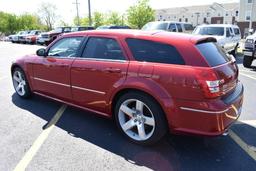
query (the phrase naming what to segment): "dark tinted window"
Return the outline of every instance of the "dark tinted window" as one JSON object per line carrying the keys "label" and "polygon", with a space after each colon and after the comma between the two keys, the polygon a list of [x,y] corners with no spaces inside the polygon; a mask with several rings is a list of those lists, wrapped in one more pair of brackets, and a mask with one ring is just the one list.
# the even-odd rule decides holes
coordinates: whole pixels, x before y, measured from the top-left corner
{"label": "dark tinted window", "polygon": [[226,28],[226,37],[230,37],[231,36],[230,29],[228,28]]}
{"label": "dark tinted window", "polygon": [[193,31],[194,29],[192,25],[190,24],[184,24],[184,26],[185,30],[189,31]]}
{"label": "dark tinted window", "polygon": [[181,24],[176,24],[178,29],[178,32],[183,32],[182,29],[182,28]]}
{"label": "dark tinted window", "polygon": [[185,64],[184,60],[176,49],[176,48],[170,45],[160,43],[146,40],[136,39],[129,38],[126,41],[135,59],[138,61],[154,62],[158,63],[177,64],[181,65]]}
{"label": "dark tinted window", "polygon": [[229,61],[229,59],[225,52],[214,43],[210,42],[208,43],[206,43],[198,44],[197,47],[201,53],[207,61],[209,64],[209,65],[213,67],[219,65],[223,64]]}
{"label": "dark tinted window", "polygon": [[197,27],[194,33],[196,34],[203,35],[212,35],[223,36],[224,34],[224,27]]}
{"label": "dark tinted window", "polygon": [[176,25],[177,24],[171,23],[169,26],[168,30],[172,32],[177,32]]}
{"label": "dark tinted window", "polygon": [[83,39],[82,37],[73,37],[71,38],[65,38],[61,39],[54,44],[49,50],[48,52],[48,56],[63,57],[75,57],[77,53],[77,51]]}
{"label": "dark tinted window", "polygon": [[240,35],[240,30],[238,28],[234,28],[235,35]]}
{"label": "dark tinted window", "polygon": [[85,49],[83,53],[82,57],[87,58],[108,59],[111,60],[124,60],[125,58],[119,45],[115,39],[108,38],[92,37],[88,40],[88,41]]}

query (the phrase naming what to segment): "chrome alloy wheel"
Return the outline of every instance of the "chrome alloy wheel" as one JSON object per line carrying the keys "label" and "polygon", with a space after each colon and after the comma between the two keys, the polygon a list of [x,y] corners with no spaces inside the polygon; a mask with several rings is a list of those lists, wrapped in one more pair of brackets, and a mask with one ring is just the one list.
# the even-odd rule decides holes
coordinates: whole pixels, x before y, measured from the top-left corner
{"label": "chrome alloy wheel", "polygon": [[24,96],[26,92],[25,89],[26,83],[25,79],[23,75],[24,74],[20,72],[22,71],[16,70],[13,75],[13,84],[16,91],[20,96]]}
{"label": "chrome alloy wheel", "polygon": [[118,119],[122,129],[129,137],[135,140],[140,141],[144,141],[148,139],[153,135],[155,128],[155,119],[153,114],[150,109],[146,104],[139,100],[135,99],[129,99],[125,101],[121,104],[121,105],[118,112]]}

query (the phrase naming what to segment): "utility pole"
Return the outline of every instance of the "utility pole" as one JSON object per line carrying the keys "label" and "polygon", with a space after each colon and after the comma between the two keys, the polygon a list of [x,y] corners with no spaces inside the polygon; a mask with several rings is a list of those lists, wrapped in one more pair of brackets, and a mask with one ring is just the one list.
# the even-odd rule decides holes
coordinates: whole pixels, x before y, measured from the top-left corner
{"label": "utility pole", "polygon": [[197,24],[196,25],[200,24],[199,23],[198,19],[199,21],[199,17],[200,13],[198,12],[197,12],[195,13],[197,18],[196,17],[196,22]]}
{"label": "utility pole", "polygon": [[92,26],[92,22],[91,11],[91,5],[90,0],[88,0],[88,5],[89,19],[89,25]]}
{"label": "utility pole", "polygon": [[79,0],[76,0],[76,2],[72,3],[76,5],[77,19],[77,23],[79,27],[80,25],[80,20],[79,15],[79,11],[78,6],[81,4],[77,1]]}
{"label": "utility pole", "polygon": [[253,29],[252,28],[253,12],[254,2],[256,0],[252,0],[252,4],[250,17],[249,30]]}

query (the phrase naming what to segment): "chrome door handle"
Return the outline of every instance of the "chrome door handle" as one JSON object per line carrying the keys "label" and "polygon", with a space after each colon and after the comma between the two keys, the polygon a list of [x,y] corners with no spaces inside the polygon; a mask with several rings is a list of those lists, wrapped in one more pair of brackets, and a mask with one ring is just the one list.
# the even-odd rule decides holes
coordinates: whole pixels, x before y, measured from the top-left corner
{"label": "chrome door handle", "polygon": [[123,71],[121,69],[117,68],[108,68],[104,69],[104,71],[112,73],[121,73]]}

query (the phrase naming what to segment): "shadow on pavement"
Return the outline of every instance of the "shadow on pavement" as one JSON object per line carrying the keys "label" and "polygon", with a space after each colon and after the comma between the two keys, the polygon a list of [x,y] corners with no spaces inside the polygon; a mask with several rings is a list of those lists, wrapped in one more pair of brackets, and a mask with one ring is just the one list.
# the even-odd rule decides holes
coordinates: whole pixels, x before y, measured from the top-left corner
{"label": "shadow on pavement", "polygon": [[[174,171],[179,170],[194,170],[198,171],[211,170],[253,170],[256,166],[256,162],[252,159],[236,144],[232,141],[230,137],[225,137],[209,138],[203,137],[181,136],[170,135],[165,138],[159,143],[153,146],[145,147],[134,144],[130,142],[124,137],[120,133],[112,120],[99,117],[91,113],[74,108],[68,107],[58,122],[56,126],[66,131],[71,136],[80,138],[97,146],[122,157],[129,162],[135,165],[144,166],[150,169],[159,171],[162,170]],[[60,104],[47,99],[35,96],[30,100],[19,99],[15,93],[12,97],[13,102],[16,106],[29,111],[33,114],[49,122],[53,116],[54,112],[45,112],[51,108],[55,108],[55,106],[60,106]],[[249,128],[255,132],[256,128]]]}

